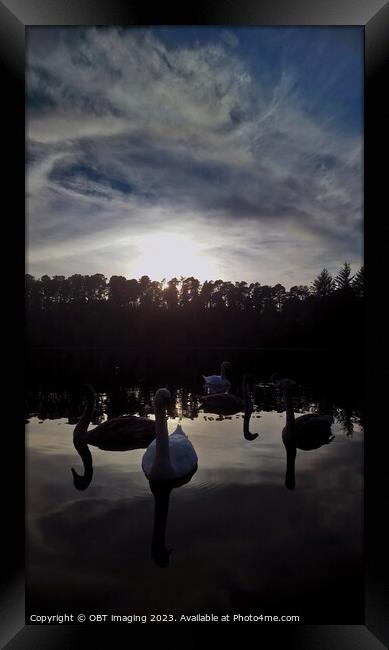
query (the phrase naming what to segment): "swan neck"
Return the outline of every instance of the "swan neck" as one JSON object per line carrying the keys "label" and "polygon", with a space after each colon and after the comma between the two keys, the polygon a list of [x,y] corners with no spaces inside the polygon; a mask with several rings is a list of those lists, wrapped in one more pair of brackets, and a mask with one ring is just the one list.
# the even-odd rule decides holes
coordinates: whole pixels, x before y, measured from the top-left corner
{"label": "swan neck", "polygon": [[165,408],[158,408],[155,412],[156,423],[155,427],[156,439],[156,448],[155,463],[166,465],[170,465],[170,451],[168,430],[166,412]]}
{"label": "swan neck", "polygon": [[293,403],[293,399],[291,395],[286,391],[285,395],[286,413],[286,425],[289,427],[293,427],[295,422],[295,417]]}
{"label": "swan neck", "polygon": [[154,492],[155,503],[154,514],[154,523],[152,541],[152,548],[153,552],[164,551],[165,549],[165,541],[166,527],[171,489],[157,489]]}
{"label": "swan neck", "polygon": [[247,402],[251,401],[250,396],[249,383],[247,375],[244,375],[242,379],[242,384],[241,388],[242,392],[242,396],[246,403]]}
{"label": "swan neck", "polygon": [[91,421],[95,405],[95,401],[92,395],[87,395],[87,402],[83,412],[74,430],[73,437],[74,442],[81,439],[87,432],[88,427]]}
{"label": "swan neck", "polygon": [[227,378],[226,371],[226,365],[223,363],[221,366],[221,370],[220,372],[222,380]]}
{"label": "swan neck", "polygon": [[92,479],[93,473],[93,466],[92,455],[88,446],[86,442],[85,442],[79,440],[74,442],[74,446],[80,457],[84,468],[84,479],[90,483]]}
{"label": "swan neck", "polygon": [[249,434],[251,435],[249,428],[250,421],[253,410],[253,406],[250,400],[246,405],[244,413],[243,429],[244,437],[249,439]]}
{"label": "swan neck", "polygon": [[285,445],[287,456],[287,463],[285,481],[286,487],[293,489],[295,485],[295,460],[297,451],[295,445],[287,444]]}

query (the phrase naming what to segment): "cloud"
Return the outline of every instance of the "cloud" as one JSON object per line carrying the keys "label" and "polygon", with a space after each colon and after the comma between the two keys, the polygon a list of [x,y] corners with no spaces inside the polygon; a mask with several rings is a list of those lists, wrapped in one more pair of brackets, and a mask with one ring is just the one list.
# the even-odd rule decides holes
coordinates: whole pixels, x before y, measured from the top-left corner
{"label": "cloud", "polygon": [[[220,37],[201,37],[197,42],[175,43],[148,29],[98,28],[56,30],[56,39],[48,37],[49,57],[41,44],[49,30],[29,30],[27,90],[28,104],[27,130],[29,157],[27,176],[28,249],[31,270],[40,273],[49,267],[50,248],[53,252],[52,273],[56,273],[56,246],[68,247],[69,274],[74,267],[77,251],[85,250],[83,242],[88,241],[89,262],[82,256],[76,266],[87,274],[94,255],[100,250],[99,241],[112,242],[112,252],[119,232],[126,238],[164,229],[190,228],[215,242],[222,228],[224,245],[220,250],[220,268],[227,272],[222,259],[232,253],[237,232],[250,232],[255,241],[266,242],[274,233],[287,232],[291,238],[307,242],[314,252],[305,251],[307,268],[300,281],[307,281],[306,274],[320,270],[318,260],[324,259],[328,267],[342,264],[345,258],[357,265],[361,260],[362,184],[361,133],[345,130],[331,114],[324,120],[306,109],[295,66],[284,64],[281,75],[265,79],[251,65],[238,36],[232,31],[220,30]],[[245,241],[246,254],[234,253],[244,279],[250,279],[258,268],[253,258],[257,249]],[[268,255],[265,272],[275,282],[286,277],[286,271]],[[280,257],[292,257],[287,241]],[[101,271],[110,274],[107,254],[107,267]]]}

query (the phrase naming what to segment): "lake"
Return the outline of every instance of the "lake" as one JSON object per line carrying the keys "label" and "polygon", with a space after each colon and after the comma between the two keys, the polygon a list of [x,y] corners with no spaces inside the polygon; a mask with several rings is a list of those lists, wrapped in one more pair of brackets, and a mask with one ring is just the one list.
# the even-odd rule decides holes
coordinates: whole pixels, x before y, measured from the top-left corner
{"label": "lake", "polygon": [[[260,434],[251,441],[244,437],[243,412],[226,417],[203,412],[198,398],[202,393],[201,375],[196,371],[185,382],[181,373],[174,382],[174,365],[169,369],[168,386],[174,398],[168,421],[169,434],[180,422],[198,455],[198,469],[189,482],[172,490],[158,505],[140,465],[144,450],[106,451],[90,446],[93,462],[93,477],[86,491],[75,490],[71,468],[82,474],[82,461],[73,444],[74,425],[83,410],[81,385],[29,386],[26,408],[27,607],[28,613],[51,614],[55,613],[174,614],[234,614],[299,615],[301,623],[362,624],[364,616],[363,534],[363,409],[357,393],[338,380],[334,391],[310,370],[302,374],[294,402],[297,415],[319,410],[333,415],[333,441],[309,452],[298,448],[295,463],[295,490],[285,487],[286,453],[281,434],[285,421],[285,407],[281,396],[257,365],[254,357],[247,352],[245,365],[257,371],[252,393],[254,408],[249,424],[250,432]],[[146,414],[157,386],[146,379],[134,384],[125,372],[114,387],[96,377],[97,403],[94,425],[115,414]],[[161,567],[153,544],[158,528],[158,544],[172,550],[167,566]],[[344,366],[334,359],[325,372],[325,378],[344,376]],[[202,363],[206,375],[212,364]],[[239,377],[232,387],[238,391]]]}

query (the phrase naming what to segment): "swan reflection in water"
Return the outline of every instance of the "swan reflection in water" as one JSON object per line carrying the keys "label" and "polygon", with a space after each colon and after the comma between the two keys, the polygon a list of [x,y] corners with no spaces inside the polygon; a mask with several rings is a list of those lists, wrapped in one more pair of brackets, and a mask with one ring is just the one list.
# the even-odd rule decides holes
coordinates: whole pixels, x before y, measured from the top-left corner
{"label": "swan reflection in water", "polygon": [[83,463],[84,474],[80,475],[72,468],[74,487],[79,490],[86,490],[92,482],[93,474],[93,460],[89,445],[108,451],[127,451],[137,449],[146,449],[142,462],[142,468],[149,481],[150,488],[155,500],[154,521],[151,549],[153,559],[158,567],[167,567],[172,549],[167,549],[165,543],[166,525],[171,491],[188,483],[197,470],[197,455],[192,444],[182,429],[180,424],[169,437],[167,427],[167,409],[171,404],[171,393],[165,388],[159,389],[156,393],[154,401],[155,421],[135,416],[125,416],[109,420],[88,431],[88,427],[95,407],[96,397],[94,390],[89,384],[86,388],[87,402],[82,415],[74,430],[73,443]]}
{"label": "swan reflection in water", "polygon": [[167,548],[165,541],[167,520],[169,507],[170,495],[173,489],[181,487],[189,482],[197,470],[197,466],[191,473],[186,476],[178,479],[167,481],[149,481],[150,488],[155,500],[154,513],[154,523],[151,549],[152,557],[156,565],[161,568],[166,568],[169,564],[170,556],[173,549]]}
{"label": "swan reflection in water", "polygon": [[286,450],[287,460],[287,465],[285,479],[285,486],[292,491],[295,487],[295,461],[297,453],[297,449],[304,450],[314,450],[319,448],[324,445],[329,444],[336,437],[332,434],[331,427],[333,421],[332,417],[324,414],[310,413],[295,418],[293,399],[297,386],[296,382],[289,379],[280,379],[274,374],[272,379],[275,386],[279,388],[283,396],[286,408],[286,423],[282,433],[282,439]]}
{"label": "swan reflection in water", "polygon": [[250,385],[256,380],[250,373],[244,373],[242,380],[242,397],[229,393],[224,393],[205,395],[201,398],[203,411],[206,413],[213,413],[222,416],[227,416],[236,414],[243,411],[244,415],[243,426],[243,434],[245,439],[251,441],[258,437],[258,433],[252,434],[249,429],[250,418],[254,410],[254,406],[250,394]]}
{"label": "swan reflection in water", "polygon": [[155,421],[146,417],[130,416],[125,416],[112,418],[102,423],[90,430],[87,430],[92,418],[96,402],[96,395],[92,386],[88,384],[85,388],[86,405],[80,419],[76,425],[73,434],[73,443],[82,461],[84,469],[84,475],[78,474],[72,467],[74,486],[79,490],[85,490],[90,485],[93,475],[93,463],[89,445],[108,451],[126,451],[138,449],[146,449],[155,437]]}
{"label": "swan reflection in water", "polygon": [[165,388],[159,388],[154,397],[155,425],[155,440],[149,445],[142,459],[142,468],[149,481],[150,488],[154,496],[155,501],[154,520],[154,527],[152,541],[152,556],[158,567],[168,567],[171,550],[166,548],[165,537],[167,518],[171,491],[188,483],[197,470],[198,466],[198,460],[197,455],[191,442],[179,423],[171,436],[168,432],[167,410],[171,403],[171,393]]}

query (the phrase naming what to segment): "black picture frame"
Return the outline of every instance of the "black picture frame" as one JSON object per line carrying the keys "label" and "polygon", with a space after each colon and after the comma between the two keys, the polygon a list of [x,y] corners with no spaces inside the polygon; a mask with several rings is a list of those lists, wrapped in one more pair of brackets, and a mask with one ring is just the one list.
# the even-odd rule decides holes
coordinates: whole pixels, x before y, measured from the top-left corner
{"label": "black picture frame", "polygon": [[[345,1],[277,0],[212,0],[183,5],[175,9],[165,4],[152,8],[144,1],[113,0],[104,2],[100,0],[3,0],[0,4],[0,61],[3,71],[4,136],[2,154],[5,163],[6,177],[3,187],[3,206],[8,197],[6,218],[11,226],[3,240],[12,257],[3,270],[3,278],[8,278],[4,292],[6,302],[4,346],[11,350],[10,362],[6,367],[6,385],[3,426],[6,443],[1,474],[5,480],[3,488],[3,539],[2,566],[0,646],[13,650],[32,648],[83,648],[97,627],[99,636],[97,647],[113,647],[110,626],[26,626],[24,620],[24,422],[22,401],[24,293],[24,181],[24,113],[25,27],[32,25],[254,25],[358,25],[365,28],[365,117],[364,140],[365,178],[365,261],[367,274],[366,347],[361,352],[361,381],[366,383],[365,508],[366,606],[365,625],[291,626],[286,629],[276,625],[266,630],[276,647],[275,638],[287,639],[287,648],[319,648],[323,650],[343,650],[349,647],[373,650],[389,646],[389,599],[386,579],[388,564],[387,560],[388,534],[383,531],[383,516],[388,507],[384,489],[387,475],[386,459],[381,449],[381,438],[386,435],[382,415],[386,384],[377,380],[378,371],[383,365],[386,337],[385,321],[379,313],[380,303],[377,299],[384,290],[382,275],[386,259],[387,226],[383,221],[386,202],[384,177],[386,162],[381,166],[379,154],[386,131],[387,108],[384,99],[389,53],[389,4],[380,0],[349,0]],[[195,647],[201,636],[199,626],[179,632],[186,647]],[[242,638],[242,627],[226,626],[231,640]],[[157,631],[161,640],[170,632],[159,625]],[[147,645],[147,633],[141,629],[142,643]],[[211,636],[210,628],[205,623],[207,637]],[[135,627],[130,637],[135,642]],[[256,626],[255,633],[258,643],[259,631]],[[220,625],[215,632],[220,636]]]}

